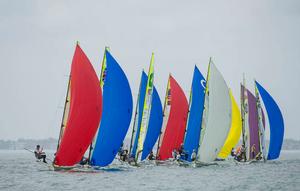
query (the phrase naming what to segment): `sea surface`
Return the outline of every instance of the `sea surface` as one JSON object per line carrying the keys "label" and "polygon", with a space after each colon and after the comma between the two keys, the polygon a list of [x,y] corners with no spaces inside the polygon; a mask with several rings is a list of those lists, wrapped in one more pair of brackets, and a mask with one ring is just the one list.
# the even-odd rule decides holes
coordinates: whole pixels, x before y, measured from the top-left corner
{"label": "sea surface", "polygon": [[[20,190],[24,191],[31,190],[38,190],[42,191],[47,190],[111,190],[151,190],[169,190],[173,191],[180,190],[203,190],[207,191],[214,190],[235,190],[239,191],[252,190],[261,190],[265,191],[278,190],[287,190],[300,191],[300,151],[282,151],[280,159],[275,161],[269,161],[265,163],[237,164],[232,161],[221,162],[217,165],[201,167],[185,167],[172,164],[159,165],[151,164],[145,164],[140,167],[133,167],[117,162],[110,167],[98,170],[87,170],[84,172],[71,171],[73,172],[59,172],[51,170],[49,167],[41,162],[37,162],[32,153],[25,151],[0,151],[0,190]],[[48,150],[49,159],[53,155]]]}

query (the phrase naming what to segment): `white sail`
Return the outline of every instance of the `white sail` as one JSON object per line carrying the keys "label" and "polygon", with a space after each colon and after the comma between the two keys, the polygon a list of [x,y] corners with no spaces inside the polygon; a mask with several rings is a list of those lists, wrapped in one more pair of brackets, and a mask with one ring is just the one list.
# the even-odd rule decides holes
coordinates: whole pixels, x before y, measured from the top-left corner
{"label": "white sail", "polygon": [[210,62],[207,78],[205,98],[205,103],[202,124],[201,136],[200,140],[197,160],[205,163],[214,161],[222,148],[229,132],[231,125],[231,102],[229,93],[229,89],[223,77],[214,64]]}
{"label": "white sail", "polygon": [[259,95],[258,90],[255,83],[256,104],[257,106],[258,115],[258,119],[259,125],[258,123],[259,129],[260,146],[261,147],[260,149],[262,153],[262,156],[264,160],[265,161],[267,157],[266,145],[265,138],[265,131],[263,122],[263,118],[261,105]]}

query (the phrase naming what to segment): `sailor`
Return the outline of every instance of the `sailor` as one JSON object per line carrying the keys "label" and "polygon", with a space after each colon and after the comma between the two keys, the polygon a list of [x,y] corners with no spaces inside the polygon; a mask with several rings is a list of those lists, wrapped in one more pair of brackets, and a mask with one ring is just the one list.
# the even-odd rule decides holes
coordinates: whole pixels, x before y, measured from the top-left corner
{"label": "sailor", "polygon": [[236,156],[236,154],[234,150],[234,148],[232,148],[231,152],[231,156],[234,157]]}
{"label": "sailor", "polygon": [[252,159],[256,159],[255,158],[256,154],[255,156],[256,151],[256,147],[254,143],[251,147],[251,149]]}
{"label": "sailor", "polygon": [[196,154],[197,156],[196,151],[194,148],[193,151],[191,155],[191,161],[195,161],[196,159]]}
{"label": "sailor", "polygon": [[46,160],[46,155],[44,151],[43,153],[43,148],[40,147],[40,145],[36,145],[36,148],[34,152],[36,158],[39,159],[43,159],[43,162],[46,163],[47,163]]}
{"label": "sailor", "polygon": [[243,159],[245,163],[247,159],[246,156],[246,148],[243,144],[241,147],[241,152],[240,150],[241,156],[241,161]]}
{"label": "sailor", "polygon": [[128,163],[130,164],[135,163],[135,159],[134,155],[131,154],[128,158]]}
{"label": "sailor", "polygon": [[89,161],[88,158],[87,159],[84,155],[79,163],[81,165],[86,165],[88,162]]}
{"label": "sailor", "polygon": [[126,161],[128,158],[128,151],[129,150],[125,149],[121,151],[120,158],[121,161]]}
{"label": "sailor", "polygon": [[123,143],[122,143],[119,149],[117,154],[118,154],[120,157],[123,151]]}
{"label": "sailor", "polygon": [[242,146],[238,146],[236,150],[234,159],[238,161],[241,161],[244,156],[244,152],[243,154],[244,150],[244,147]]}
{"label": "sailor", "polygon": [[182,143],[179,149],[178,150],[178,151],[180,155],[184,152],[184,148],[183,143]]}
{"label": "sailor", "polygon": [[184,150],[184,146],[183,143],[182,143],[179,149],[178,150],[178,151],[180,155],[183,160],[186,160],[188,156],[187,152]]}
{"label": "sailor", "polygon": [[177,154],[177,150],[175,149],[173,149],[172,154],[173,159],[176,159]]}
{"label": "sailor", "polygon": [[152,150],[148,156],[148,160],[155,160],[154,153],[153,155],[153,151]]}
{"label": "sailor", "polygon": [[181,156],[179,152],[177,152],[176,155],[176,160],[179,161],[180,161]]}
{"label": "sailor", "polygon": [[255,159],[258,160],[258,161],[262,159],[262,152],[260,152],[256,155]]}

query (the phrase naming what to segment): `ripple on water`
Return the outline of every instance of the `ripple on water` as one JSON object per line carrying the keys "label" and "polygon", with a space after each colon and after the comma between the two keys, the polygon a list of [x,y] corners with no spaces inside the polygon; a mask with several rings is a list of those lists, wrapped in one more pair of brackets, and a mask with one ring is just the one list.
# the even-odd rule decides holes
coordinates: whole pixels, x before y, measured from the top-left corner
{"label": "ripple on water", "polygon": [[141,167],[134,167],[127,165],[116,164],[106,168],[102,168],[91,173],[85,172],[59,172],[49,171],[48,167],[36,162],[31,154],[21,152],[0,152],[0,190],[20,190],[24,191],[29,190],[88,190],[102,189],[107,190],[188,190],[260,190],[299,190],[300,184],[300,150],[296,156],[295,151],[290,157],[289,153],[284,153],[279,161],[269,161],[266,163],[257,163],[246,165],[240,165],[233,162],[228,162],[220,163],[216,166],[207,166],[199,168],[184,167],[171,164],[157,165],[144,163]]}

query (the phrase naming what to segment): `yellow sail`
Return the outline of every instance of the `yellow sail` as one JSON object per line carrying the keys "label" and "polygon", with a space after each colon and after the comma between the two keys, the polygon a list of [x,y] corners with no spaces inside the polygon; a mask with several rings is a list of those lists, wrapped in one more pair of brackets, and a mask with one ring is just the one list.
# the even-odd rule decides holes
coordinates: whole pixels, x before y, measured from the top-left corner
{"label": "yellow sail", "polygon": [[232,148],[234,148],[237,144],[239,141],[241,134],[242,128],[242,124],[240,111],[236,102],[233,96],[231,90],[230,92],[230,96],[232,104],[232,117],[231,128],[229,132],[228,136],[223,147],[218,156],[218,158],[224,159],[228,157],[228,156],[231,152]]}
{"label": "yellow sail", "polygon": [[152,53],[149,69],[148,74],[148,78],[147,83],[145,96],[144,100],[144,104],[142,118],[139,136],[138,141],[138,147],[136,155],[137,158],[139,154],[143,149],[143,147],[144,141],[148,127],[149,120],[150,114],[152,97],[153,87],[154,69],[154,54]]}

